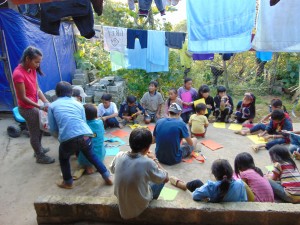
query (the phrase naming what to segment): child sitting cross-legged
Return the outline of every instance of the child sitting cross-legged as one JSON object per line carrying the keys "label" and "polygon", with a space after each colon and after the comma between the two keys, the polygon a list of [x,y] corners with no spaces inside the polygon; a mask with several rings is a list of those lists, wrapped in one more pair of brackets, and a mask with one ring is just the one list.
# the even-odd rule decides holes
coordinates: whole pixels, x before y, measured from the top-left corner
{"label": "child sitting cross-legged", "polygon": [[124,219],[130,219],[139,216],[148,206],[152,199],[157,199],[164,185],[169,179],[168,174],[159,163],[152,153],[149,150],[152,143],[152,134],[148,129],[142,128],[136,128],[131,133],[129,139],[129,144],[132,151],[118,153],[112,162],[110,167],[111,171],[115,176],[114,194],[118,199],[120,215]]}
{"label": "child sitting cross-legged", "polygon": [[136,97],[134,96],[128,96],[125,101],[121,104],[119,112],[119,116],[122,120],[123,118],[122,124],[125,126],[127,123],[132,121],[134,125],[138,123],[137,118],[138,115],[146,113],[143,107],[136,101]]}
{"label": "child sitting cross-legged", "polygon": [[271,113],[271,119],[265,130],[257,136],[262,137],[267,141],[269,141],[265,144],[260,144],[252,146],[252,148],[254,152],[258,152],[260,148],[265,148],[268,150],[273,146],[277,144],[282,144],[289,143],[290,141],[289,137],[285,135],[283,135],[282,130],[292,131],[293,129],[292,123],[289,117],[287,118],[283,110],[279,110],[277,109]]}
{"label": "child sitting cross-legged", "polygon": [[214,98],[215,105],[215,109],[214,113],[217,122],[222,122],[229,123],[230,121],[230,117],[233,111],[233,106],[234,108],[232,97],[227,94],[226,92],[226,88],[222,86],[219,86],[217,89],[217,94]]}
{"label": "child sitting cross-legged", "polygon": [[196,106],[196,114],[191,115],[190,119],[189,120],[189,124],[191,127],[191,134],[197,137],[205,137],[206,129],[208,127],[209,123],[207,118],[205,115],[206,110],[207,106],[205,104],[201,103]]}
{"label": "child sitting cross-legged", "polygon": [[233,174],[233,170],[231,166],[227,160],[223,159],[218,159],[213,162],[211,169],[212,173],[216,179],[216,181],[209,181],[205,184],[199,180],[194,180],[187,183],[184,182],[175,177],[170,177],[171,184],[183,190],[189,189],[192,193],[193,200],[197,201],[214,202],[212,203],[223,202],[243,202],[247,201],[247,196],[246,192],[245,185],[242,180],[238,179],[236,180],[232,178]]}
{"label": "child sitting cross-legged", "polygon": [[234,168],[236,176],[244,181],[249,187],[251,191],[254,195],[254,201],[259,202],[274,202],[274,194],[269,182],[263,175],[262,171],[257,167],[255,166],[253,158],[249,153],[245,152],[241,153],[239,153],[236,157],[234,163]]}
{"label": "child sitting cross-legged", "polygon": [[177,104],[182,108],[182,101],[179,97],[178,99],[178,94],[177,89],[173,88],[170,88],[169,91],[169,98],[166,100],[165,105],[165,112],[164,117],[168,117],[169,113],[169,108],[172,103],[176,103]]}
{"label": "child sitting cross-legged", "polygon": [[253,123],[253,120],[255,116],[256,111],[255,106],[255,96],[251,93],[245,93],[244,96],[243,100],[238,102],[236,112],[235,114],[236,118],[236,122],[239,123],[246,124]]}
{"label": "child sitting cross-legged", "polygon": [[269,150],[269,154],[271,159],[274,164],[274,168],[272,172],[266,175],[268,178],[274,192],[275,196],[287,202],[294,203],[300,203],[300,174],[298,169],[288,150],[285,146],[275,145]]}

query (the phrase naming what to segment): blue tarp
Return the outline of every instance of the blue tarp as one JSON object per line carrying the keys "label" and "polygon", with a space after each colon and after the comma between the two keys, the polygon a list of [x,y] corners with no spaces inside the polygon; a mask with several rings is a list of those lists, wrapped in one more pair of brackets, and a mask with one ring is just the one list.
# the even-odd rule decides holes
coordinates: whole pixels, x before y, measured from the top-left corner
{"label": "blue tarp", "polygon": [[[56,85],[61,79],[65,81],[71,82],[71,75],[75,72],[74,47],[74,37],[71,23],[61,23],[60,30],[60,36],[53,36],[40,31],[39,26],[40,26],[39,21],[22,15],[10,9],[0,9],[0,29],[4,31],[12,72],[18,64],[22,55],[24,49],[30,45],[39,48],[43,54],[43,59],[41,64],[41,68],[45,75],[43,76],[38,76],[38,80],[40,88],[44,92],[55,88]],[[14,106],[12,95],[12,91],[4,72],[4,66],[3,61],[0,61],[0,111],[11,111]],[[60,78],[59,67],[61,72],[61,76]]]}

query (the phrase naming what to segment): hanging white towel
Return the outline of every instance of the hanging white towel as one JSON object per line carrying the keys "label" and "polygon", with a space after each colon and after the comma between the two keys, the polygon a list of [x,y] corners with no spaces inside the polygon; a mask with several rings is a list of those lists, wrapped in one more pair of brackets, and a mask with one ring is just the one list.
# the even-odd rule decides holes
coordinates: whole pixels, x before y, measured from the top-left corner
{"label": "hanging white towel", "polygon": [[189,51],[197,53],[212,53],[217,52],[226,53],[246,51],[251,48],[251,33],[254,26],[256,0],[228,0],[224,1],[216,0],[186,0],[187,8],[187,17],[188,35],[189,45],[188,47]]}
{"label": "hanging white towel", "polygon": [[103,26],[104,47],[104,49],[107,51],[112,51],[125,52],[125,51],[127,44],[127,28],[117,27]]}
{"label": "hanging white towel", "polygon": [[258,16],[257,21],[256,34],[252,43],[253,48],[259,51],[282,52],[300,52],[300,29],[299,20],[300,4],[300,0],[294,0],[282,1],[278,2],[275,6],[270,6],[269,1],[261,0],[260,3]]}

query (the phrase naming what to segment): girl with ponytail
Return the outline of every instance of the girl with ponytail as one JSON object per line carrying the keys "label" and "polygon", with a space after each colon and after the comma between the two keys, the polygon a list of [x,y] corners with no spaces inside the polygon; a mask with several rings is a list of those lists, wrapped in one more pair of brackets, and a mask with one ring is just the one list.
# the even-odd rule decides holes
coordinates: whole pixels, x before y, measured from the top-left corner
{"label": "girl with ponytail", "polygon": [[235,180],[232,178],[233,174],[233,170],[231,166],[227,160],[223,159],[218,159],[213,162],[211,169],[212,173],[216,179],[216,181],[208,181],[204,184],[199,180],[194,180],[186,183],[180,180],[175,177],[170,177],[170,182],[175,186],[184,190],[188,189],[188,190],[192,192],[193,200],[198,201],[215,202],[240,202],[247,201],[247,197],[245,185],[242,180],[239,179]]}
{"label": "girl with ponytail", "polygon": [[235,159],[234,164],[235,175],[239,178],[243,180],[250,188],[250,189],[254,195],[254,201],[257,202],[274,202],[274,194],[271,186],[268,180],[264,177],[262,172],[259,168],[255,166],[253,158],[249,153],[245,152],[238,154]]}

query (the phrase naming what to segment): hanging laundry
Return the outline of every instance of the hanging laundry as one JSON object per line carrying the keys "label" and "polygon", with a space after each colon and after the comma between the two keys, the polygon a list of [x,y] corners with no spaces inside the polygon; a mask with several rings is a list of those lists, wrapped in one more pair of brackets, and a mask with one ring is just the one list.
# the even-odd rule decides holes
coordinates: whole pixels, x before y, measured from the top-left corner
{"label": "hanging laundry", "polygon": [[193,60],[200,60],[198,61],[203,60],[212,60],[214,59],[214,55],[213,53],[209,54],[195,54],[195,52],[192,56]]}
{"label": "hanging laundry", "polygon": [[136,38],[139,39],[139,42],[142,49],[145,48],[147,48],[147,36],[148,38],[147,30],[141,30],[131,29],[127,29],[127,48],[130,49],[134,49],[135,43]]}
{"label": "hanging laundry", "polygon": [[135,11],[135,3],[139,1],[136,0],[128,0],[128,5],[130,10]]}
{"label": "hanging laundry", "polygon": [[121,69],[126,69],[128,67],[127,56],[126,58],[125,53],[116,51],[111,51],[110,54],[111,67],[112,71],[115,71]]}
{"label": "hanging laundry", "polygon": [[165,33],[164,31],[160,31],[148,30],[147,53],[147,60],[146,71],[149,72],[156,72],[169,71],[169,59],[168,61],[169,52],[168,47],[165,46]]}
{"label": "hanging laundry", "polygon": [[192,56],[188,51],[188,41],[185,41],[181,50],[179,50],[180,58],[181,65],[186,68],[191,68],[192,61],[191,56]]}
{"label": "hanging laundry", "polygon": [[187,33],[179,32],[165,32],[165,45],[170,48],[178,49],[182,49],[182,46],[185,40],[186,34]]}
{"label": "hanging laundry", "polygon": [[94,11],[96,12],[98,16],[101,16],[103,11],[103,0],[90,0],[93,6]]}
{"label": "hanging laundry", "polygon": [[222,55],[222,60],[226,61],[230,60],[230,58],[235,54],[231,53],[227,53],[223,54],[219,54]]}
{"label": "hanging laundry", "polygon": [[277,4],[280,0],[270,0],[270,6],[273,6]]}
{"label": "hanging laundry", "polygon": [[166,6],[172,6],[170,5],[175,6],[179,3],[179,0],[163,0],[163,5]]}
{"label": "hanging laundry", "polygon": [[80,32],[80,34],[86,38],[90,39],[95,35],[94,26],[93,10],[92,9],[90,0],[66,0],[61,2],[55,2],[45,3],[41,4],[41,20],[40,29],[46,33],[54,35],[59,35],[60,20],[64,17],[72,16],[75,24]]}
{"label": "hanging laundry", "polygon": [[256,0],[228,0],[224,1],[214,0],[206,1],[208,0],[187,0],[187,21],[189,46],[188,47],[189,51],[197,53],[204,53],[219,52],[226,53],[248,51],[251,47],[251,32],[254,25],[256,6]]}
{"label": "hanging laundry", "polygon": [[262,61],[268,61],[272,60],[272,52],[261,52],[257,51],[256,54],[256,58],[260,59]]}
{"label": "hanging laundry", "polygon": [[140,41],[139,39],[135,39],[133,49],[127,49],[128,59],[128,65],[127,69],[141,69],[146,70],[147,58],[147,49],[141,47]]}
{"label": "hanging laundry", "polygon": [[104,45],[104,49],[107,51],[113,51],[124,52],[126,48],[127,44],[127,28],[117,27],[103,26],[103,33]]}
{"label": "hanging laundry", "polygon": [[252,43],[253,48],[258,51],[271,52],[300,52],[300,28],[299,24],[300,0],[290,0],[288,1],[281,1],[274,6],[270,6],[268,1],[261,1],[259,7],[256,29],[256,33],[254,39]]}
{"label": "hanging laundry", "polygon": [[[148,16],[149,11],[151,7],[153,0],[140,0],[138,1],[139,5],[139,15],[142,16]],[[161,15],[165,15],[165,8],[162,0],[154,0],[157,8],[161,14]]]}

